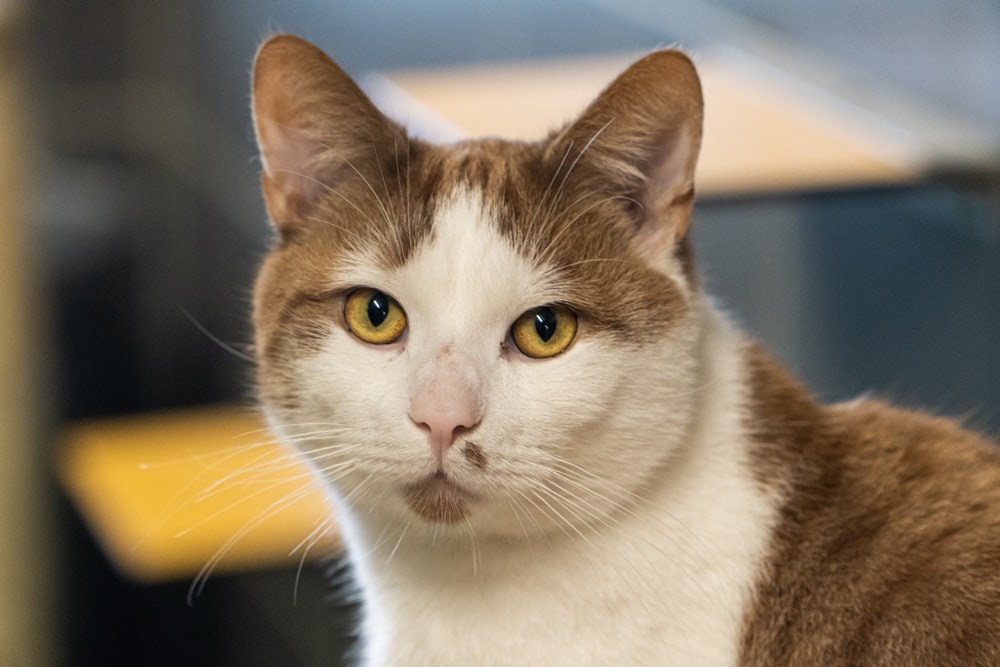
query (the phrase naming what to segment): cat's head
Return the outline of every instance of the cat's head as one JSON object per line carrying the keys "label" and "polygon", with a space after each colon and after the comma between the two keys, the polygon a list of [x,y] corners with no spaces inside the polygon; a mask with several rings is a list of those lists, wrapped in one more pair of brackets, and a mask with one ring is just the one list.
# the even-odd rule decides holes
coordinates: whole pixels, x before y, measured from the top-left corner
{"label": "cat's head", "polygon": [[662,467],[682,443],[695,401],[701,309],[687,237],[693,199],[693,175],[701,134],[702,100],[697,74],[687,57],[673,51],[654,52],[631,66],[574,121],[536,144],[481,140],[440,147],[418,140],[380,113],[346,74],[314,46],[292,36],[276,36],[258,51],[253,78],[253,112],[263,165],[262,188],[279,239],[261,268],[253,303],[260,397],[276,431],[310,457],[343,505],[367,515],[434,527],[471,527],[481,534],[523,534],[597,522],[631,504],[652,471]]}

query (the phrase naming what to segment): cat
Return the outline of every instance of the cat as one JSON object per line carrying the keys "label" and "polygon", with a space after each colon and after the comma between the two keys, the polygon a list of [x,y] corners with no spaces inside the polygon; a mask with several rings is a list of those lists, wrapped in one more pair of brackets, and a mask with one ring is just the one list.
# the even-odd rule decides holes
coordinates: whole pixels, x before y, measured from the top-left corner
{"label": "cat", "polygon": [[736,330],[703,291],[693,261],[689,231],[703,112],[699,78],[689,57],[675,50],[656,51],[632,64],[571,123],[534,143],[481,138],[439,147],[418,139],[380,112],[353,81],[318,48],[296,37],[278,34],[261,45],[254,64],[252,102],[264,200],[277,237],[255,284],[253,310],[258,391],[275,434],[308,458],[328,491],[363,598],[361,665],[478,665],[1000,665],[1000,454],[994,444],[948,421],[867,400],[821,406],[756,343]]}

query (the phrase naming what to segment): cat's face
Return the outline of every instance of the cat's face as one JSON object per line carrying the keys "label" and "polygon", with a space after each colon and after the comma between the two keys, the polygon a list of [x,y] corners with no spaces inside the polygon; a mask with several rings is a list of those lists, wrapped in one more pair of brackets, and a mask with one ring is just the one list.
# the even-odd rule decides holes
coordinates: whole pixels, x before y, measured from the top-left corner
{"label": "cat's face", "polygon": [[[484,141],[439,148],[416,141],[378,113],[348,78],[310,44],[280,36],[262,46],[255,69],[254,111],[264,162],[263,188],[281,240],[266,260],[256,286],[254,318],[261,398],[278,433],[307,453],[339,499],[359,512],[438,529],[454,525],[472,527],[479,534],[522,535],[596,523],[629,505],[651,471],[666,464],[681,440],[693,406],[700,313],[685,240],[691,201],[691,177],[700,129],[700,95],[688,61],[672,54],[656,54],[631,69],[574,124],[537,145]],[[650,419],[647,406],[672,405],[671,414]]]}

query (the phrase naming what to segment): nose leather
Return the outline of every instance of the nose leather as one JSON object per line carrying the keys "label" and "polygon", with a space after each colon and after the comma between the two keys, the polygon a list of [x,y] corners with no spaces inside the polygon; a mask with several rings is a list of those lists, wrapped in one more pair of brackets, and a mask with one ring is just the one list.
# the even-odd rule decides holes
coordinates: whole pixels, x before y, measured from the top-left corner
{"label": "nose leather", "polygon": [[410,418],[417,424],[427,430],[432,449],[436,455],[442,456],[453,443],[457,435],[463,430],[472,429],[479,421],[478,409],[467,391],[424,391],[411,401]]}
{"label": "nose leather", "polygon": [[481,418],[480,392],[475,382],[454,360],[438,360],[442,361],[427,370],[422,381],[417,383],[412,389],[409,410],[409,418],[427,432],[432,452],[440,463],[460,432],[476,427]]}

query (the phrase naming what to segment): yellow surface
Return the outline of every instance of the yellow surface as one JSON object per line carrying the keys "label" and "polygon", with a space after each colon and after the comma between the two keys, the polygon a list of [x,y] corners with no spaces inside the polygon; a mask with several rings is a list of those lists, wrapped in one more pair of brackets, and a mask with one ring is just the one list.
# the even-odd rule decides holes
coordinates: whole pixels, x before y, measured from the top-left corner
{"label": "yellow surface", "polygon": [[57,462],[61,479],[111,559],[127,576],[144,581],[195,577],[202,573],[279,564],[294,565],[304,558],[326,555],[338,548],[338,534],[325,499],[308,466],[274,440],[256,415],[247,410],[220,407],[102,420],[79,424],[66,431]]}
{"label": "yellow surface", "polygon": [[[697,176],[699,193],[721,194],[837,187],[903,181],[917,177],[924,167],[913,146],[884,127],[868,121],[864,113],[816,93],[730,59],[713,58],[707,55],[695,58],[703,81],[706,109],[704,140]],[[536,140],[577,115],[633,59],[631,55],[426,70],[388,72],[383,78],[390,86],[380,88],[387,113],[403,120],[463,136],[499,136]]]}

